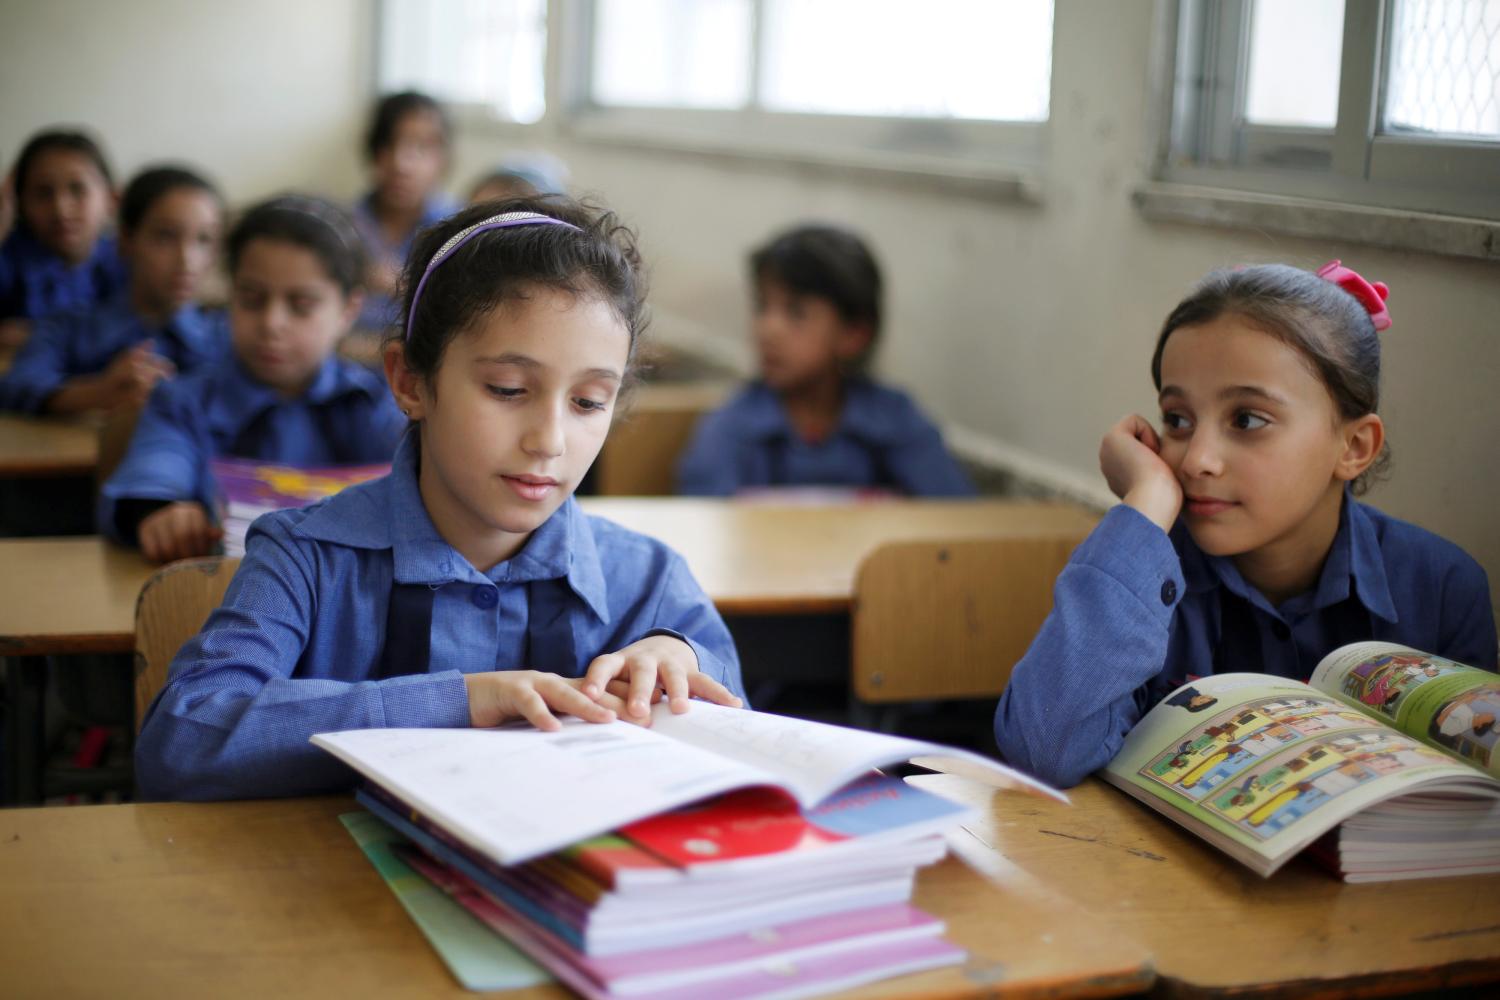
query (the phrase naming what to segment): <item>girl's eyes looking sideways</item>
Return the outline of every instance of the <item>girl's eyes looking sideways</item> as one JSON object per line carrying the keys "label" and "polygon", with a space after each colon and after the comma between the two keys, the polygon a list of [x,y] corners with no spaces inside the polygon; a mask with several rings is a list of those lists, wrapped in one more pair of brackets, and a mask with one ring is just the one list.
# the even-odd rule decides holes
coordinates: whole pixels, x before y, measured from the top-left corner
{"label": "girl's eyes looking sideways", "polygon": [[[1228,423],[1229,427],[1237,431],[1255,431],[1269,426],[1271,422],[1270,417],[1248,410],[1237,410],[1230,415]],[[1178,435],[1191,431],[1193,427],[1193,419],[1179,411],[1169,410],[1162,413],[1162,422],[1164,431],[1169,434]]]}

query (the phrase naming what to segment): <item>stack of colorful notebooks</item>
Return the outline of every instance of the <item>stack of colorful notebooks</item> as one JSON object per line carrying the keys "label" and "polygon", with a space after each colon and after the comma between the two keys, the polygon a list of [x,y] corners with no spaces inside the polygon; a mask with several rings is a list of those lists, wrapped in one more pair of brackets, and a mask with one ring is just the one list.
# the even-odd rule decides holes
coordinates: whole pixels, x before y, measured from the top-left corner
{"label": "stack of colorful notebooks", "polygon": [[224,553],[233,557],[243,556],[245,536],[251,523],[261,515],[272,511],[305,506],[341,491],[344,487],[386,475],[390,470],[390,464],[319,467],[300,467],[233,458],[215,458],[210,465],[219,490],[221,525],[224,531]]}
{"label": "stack of colorful notebooks", "polygon": [[411,841],[403,860],[584,997],[720,998],[805,996],[962,961],[964,952],[943,939],[942,921],[909,905],[916,872],[945,855],[944,833],[969,818],[968,809],[869,769],[916,757],[964,756],[968,773],[985,774],[995,783],[1057,794],[984,758],[921,742],[697,703],[683,716],[658,708],[653,727],[568,725],[555,734],[522,727],[493,730],[370,730],[320,735],[313,741],[353,765],[371,781],[358,798],[367,809]]}

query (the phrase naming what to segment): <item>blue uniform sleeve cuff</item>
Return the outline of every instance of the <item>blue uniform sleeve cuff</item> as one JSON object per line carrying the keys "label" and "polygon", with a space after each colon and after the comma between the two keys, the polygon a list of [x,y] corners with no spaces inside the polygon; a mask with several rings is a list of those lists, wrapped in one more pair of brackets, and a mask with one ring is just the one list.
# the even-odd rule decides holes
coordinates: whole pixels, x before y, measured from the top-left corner
{"label": "blue uniform sleeve cuff", "polygon": [[1180,559],[1168,535],[1158,526],[1132,507],[1121,503],[1110,510],[1096,528],[1074,552],[1071,562],[1098,570],[1109,576],[1135,595],[1165,629],[1168,625],[1185,591],[1185,582]]}
{"label": "blue uniform sleeve cuff", "polygon": [[445,671],[435,674],[418,674],[387,679],[379,683],[385,726],[395,728],[465,728],[470,726],[470,714],[466,689],[462,674],[457,671]]}

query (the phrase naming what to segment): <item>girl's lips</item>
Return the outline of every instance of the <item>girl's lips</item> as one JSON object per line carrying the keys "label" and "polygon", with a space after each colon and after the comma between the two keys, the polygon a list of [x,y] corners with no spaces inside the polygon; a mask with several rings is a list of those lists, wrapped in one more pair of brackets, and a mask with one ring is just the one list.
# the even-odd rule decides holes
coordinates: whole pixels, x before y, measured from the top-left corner
{"label": "girl's lips", "polygon": [[1213,516],[1238,505],[1234,502],[1213,498],[1189,496],[1185,498],[1184,506],[1187,513],[1194,516],[1203,517]]}
{"label": "girl's lips", "polygon": [[502,478],[518,496],[525,500],[534,502],[544,500],[558,485],[557,481],[547,477],[524,475],[503,475]]}

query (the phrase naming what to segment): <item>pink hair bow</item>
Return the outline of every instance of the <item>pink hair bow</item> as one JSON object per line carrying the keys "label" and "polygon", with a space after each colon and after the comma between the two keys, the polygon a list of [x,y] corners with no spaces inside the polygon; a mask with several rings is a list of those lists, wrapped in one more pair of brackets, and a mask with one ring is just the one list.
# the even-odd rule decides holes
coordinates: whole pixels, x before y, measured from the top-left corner
{"label": "pink hair bow", "polygon": [[1393,324],[1385,303],[1389,293],[1388,286],[1382,282],[1369,282],[1355,271],[1342,265],[1340,260],[1335,259],[1328,262],[1315,272],[1317,276],[1333,283],[1355,297],[1370,315],[1376,332],[1384,331]]}

